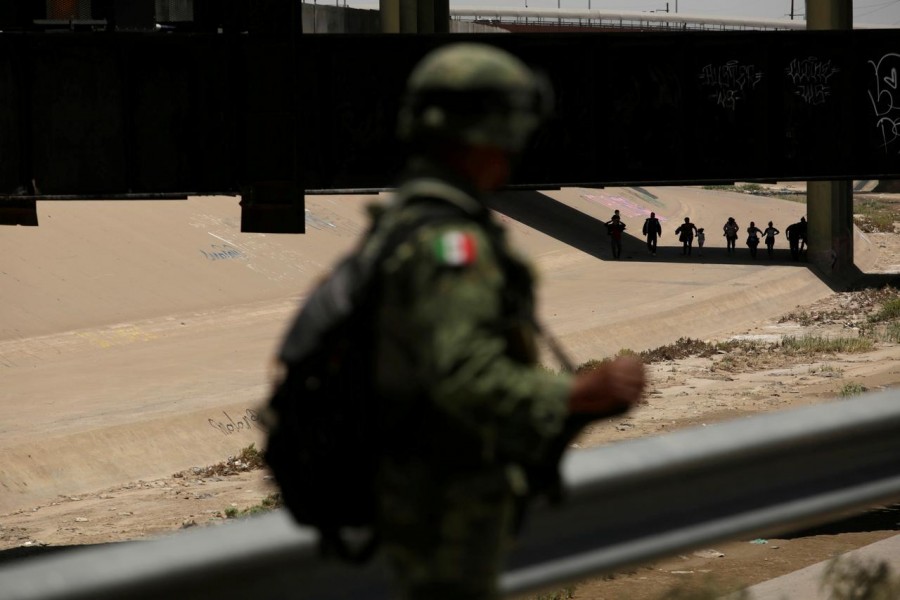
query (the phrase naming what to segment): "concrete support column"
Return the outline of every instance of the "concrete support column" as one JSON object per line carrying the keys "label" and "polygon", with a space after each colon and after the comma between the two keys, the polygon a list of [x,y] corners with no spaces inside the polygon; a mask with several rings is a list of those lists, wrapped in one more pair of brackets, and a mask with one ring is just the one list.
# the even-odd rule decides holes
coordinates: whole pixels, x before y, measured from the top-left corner
{"label": "concrete support column", "polygon": [[417,0],[417,33],[435,33],[435,11],[434,0]]}
{"label": "concrete support column", "polygon": [[400,0],[379,0],[379,8],[382,33],[400,33]]}
{"label": "concrete support column", "polygon": [[449,33],[449,23],[450,17],[449,0],[379,0],[382,28],[382,33]]}
{"label": "concrete support column", "polygon": [[852,209],[853,200],[852,181],[809,181],[807,185],[808,256],[810,261],[823,272],[839,276],[851,273],[854,268],[854,255]]}
{"label": "concrete support column", "polygon": [[[808,185],[807,205],[808,237],[808,254],[810,261],[824,273],[836,276],[849,275],[854,271],[854,254],[852,213],[853,200],[852,181],[810,181]],[[806,0],[807,30],[852,30],[852,0]]]}
{"label": "concrete support column", "polygon": [[418,13],[418,0],[399,0],[400,6],[400,33],[417,33],[418,23],[417,13]]}
{"label": "concrete support column", "polygon": [[450,27],[450,15],[449,0],[430,0],[433,6],[434,33],[449,33]]}
{"label": "concrete support column", "polygon": [[806,0],[806,21],[808,30],[821,30],[852,29],[852,0]]}

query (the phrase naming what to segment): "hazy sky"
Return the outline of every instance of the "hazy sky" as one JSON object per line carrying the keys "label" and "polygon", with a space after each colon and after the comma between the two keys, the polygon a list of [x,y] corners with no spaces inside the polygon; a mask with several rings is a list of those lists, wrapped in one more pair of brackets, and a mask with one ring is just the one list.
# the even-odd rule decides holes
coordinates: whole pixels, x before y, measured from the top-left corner
{"label": "hazy sky", "polygon": [[[688,14],[735,17],[741,16],[761,18],[788,18],[791,8],[791,0],[678,0],[678,12]],[[587,9],[589,2],[592,9],[599,9],[642,12],[658,10],[665,11],[666,0],[527,0],[528,7],[533,8],[556,8],[558,5],[566,9]],[[887,25],[900,25],[900,0],[854,0],[854,22]],[[482,7],[525,7],[526,0],[466,0],[461,1],[451,0],[451,7],[477,6]],[[350,6],[371,8],[378,6],[378,0],[347,0],[346,4]],[[794,0],[794,10],[796,15],[802,15],[805,5],[805,0]],[[332,4],[338,2],[343,5],[345,0],[318,0],[319,4]],[[669,11],[675,13],[675,0],[668,0]]]}

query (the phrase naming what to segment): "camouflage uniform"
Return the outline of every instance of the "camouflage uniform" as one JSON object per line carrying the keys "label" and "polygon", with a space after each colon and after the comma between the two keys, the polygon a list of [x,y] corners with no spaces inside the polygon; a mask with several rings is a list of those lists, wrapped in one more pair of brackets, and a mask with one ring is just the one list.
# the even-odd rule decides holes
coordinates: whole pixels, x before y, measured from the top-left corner
{"label": "camouflage uniform", "polygon": [[[386,550],[406,596],[412,598],[495,598],[497,576],[511,535],[516,499],[529,491],[522,466],[541,461],[549,443],[562,430],[571,380],[536,368],[532,281],[529,267],[507,247],[502,229],[488,217],[486,206],[475,193],[436,167],[421,167],[399,190],[398,199],[379,223],[380,236],[386,236],[402,219],[413,219],[423,197],[437,203],[450,203],[461,209],[458,217],[420,228],[381,265],[382,293],[377,325],[377,382],[386,403],[383,427],[390,450],[382,463],[380,487],[381,529]],[[462,253],[444,252],[457,239],[469,244]]]}
{"label": "camouflage uniform", "polygon": [[494,221],[471,180],[442,162],[443,152],[489,146],[514,157],[546,113],[548,97],[540,79],[517,59],[496,48],[467,43],[448,45],[430,54],[413,70],[398,121],[399,137],[413,145],[413,158],[392,205],[381,215],[366,251],[371,253],[405,223],[421,222],[421,213],[437,206],[450,214],[418,226],[379,266],[379,301],[376,316],[376,384],[384,406],[380,425],[386,449],[379,471],[380,534],[403,598],[436,600],[496,598],[498,575],[514,529],[517,501],[529,492],[525,468],[540,463],[564,427],[572,379],[536,368],[533,280],[529,267],[508,248],[502,228]]}

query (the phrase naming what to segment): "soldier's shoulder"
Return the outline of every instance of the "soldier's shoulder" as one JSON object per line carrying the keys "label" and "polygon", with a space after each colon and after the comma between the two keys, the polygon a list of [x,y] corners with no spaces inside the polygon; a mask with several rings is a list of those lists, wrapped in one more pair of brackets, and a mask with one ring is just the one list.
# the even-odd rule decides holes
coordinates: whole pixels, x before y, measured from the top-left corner
{"label": "soldier's shoulder", "polygon": [[417,233],[414,240],[419,258],[437,268],[464,268],[494,261],[494,248],[491,238],[483,225],[477,222],[461,218],[445,220],[425,225]]}

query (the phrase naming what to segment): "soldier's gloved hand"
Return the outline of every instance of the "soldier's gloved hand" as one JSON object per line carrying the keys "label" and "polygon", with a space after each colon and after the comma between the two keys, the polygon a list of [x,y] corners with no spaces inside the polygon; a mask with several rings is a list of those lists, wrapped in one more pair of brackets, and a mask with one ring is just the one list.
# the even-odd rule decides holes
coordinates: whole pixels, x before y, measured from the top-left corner
{"label": "soldier's gloved hand", "polygon": [[620,357],[603,365],[596,369],[577,375],[573,387],[569,401],[569,411],[573,414],[608,416],[626,411],[639,401],[645,388],[645,378],[643,362],[630,357]]}

